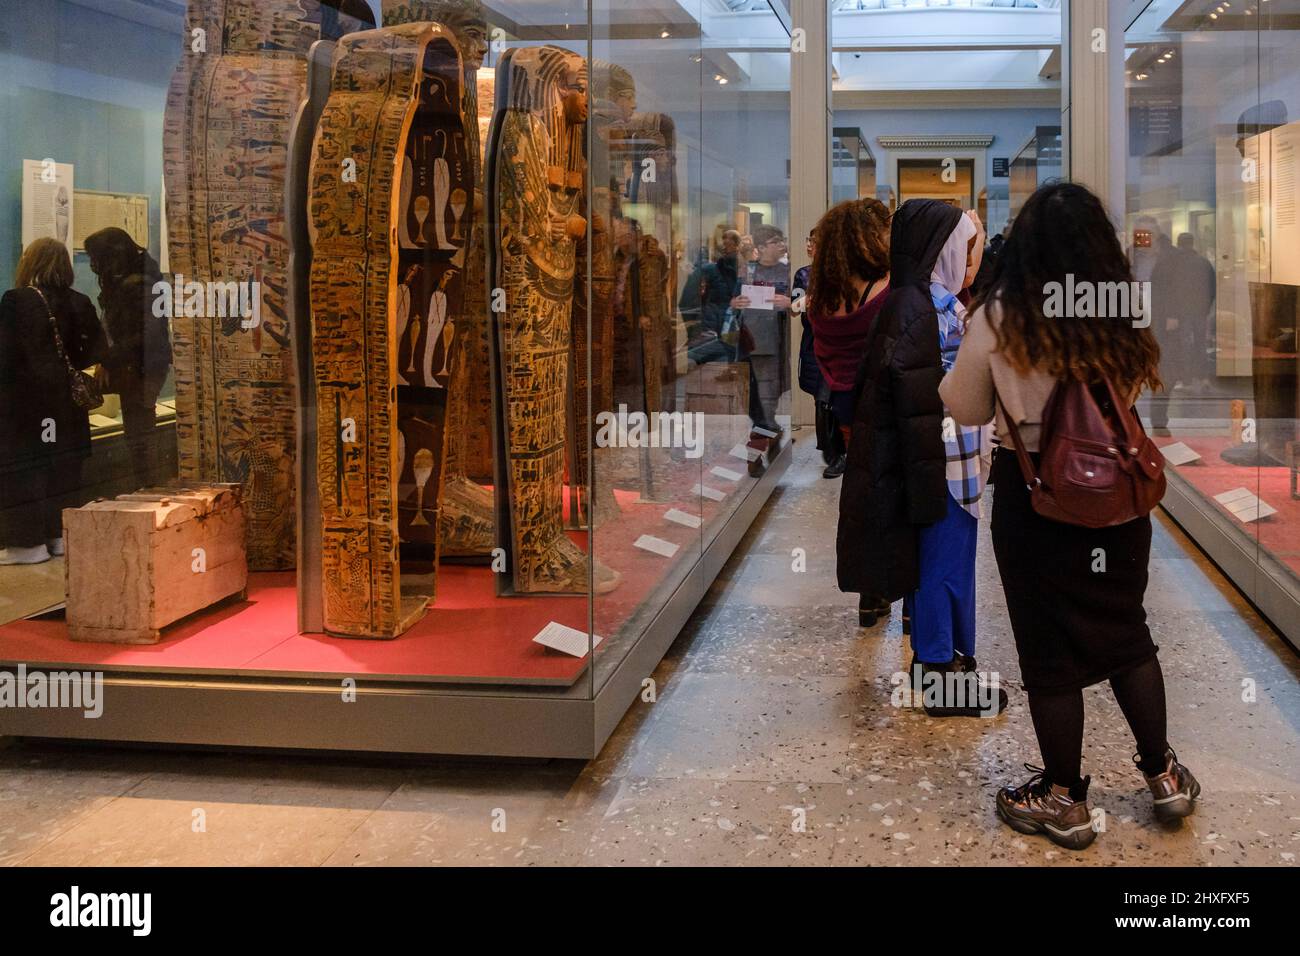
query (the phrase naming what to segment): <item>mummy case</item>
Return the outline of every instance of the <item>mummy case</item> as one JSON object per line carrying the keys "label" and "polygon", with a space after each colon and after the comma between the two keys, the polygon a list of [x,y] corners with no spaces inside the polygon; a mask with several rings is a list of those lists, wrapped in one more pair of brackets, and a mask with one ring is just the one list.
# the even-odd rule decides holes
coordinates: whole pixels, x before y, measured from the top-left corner
{"label": "mummy case", "polygon": [[465,234],[463,216],[474,187],[474,168],[463,115],[463,67],[455,35],[442,26],[423,21],[350,35],[338,45],[331,91],[313,145],[309,212],[314,238],[311,290],[318,411],[317,476],[322,516],[324,621],[327,632],[354,637],[394,638],[414,622],[434,596],[438,550],[439,500],[446,460],[448,392],[459,316],[464,310]]}

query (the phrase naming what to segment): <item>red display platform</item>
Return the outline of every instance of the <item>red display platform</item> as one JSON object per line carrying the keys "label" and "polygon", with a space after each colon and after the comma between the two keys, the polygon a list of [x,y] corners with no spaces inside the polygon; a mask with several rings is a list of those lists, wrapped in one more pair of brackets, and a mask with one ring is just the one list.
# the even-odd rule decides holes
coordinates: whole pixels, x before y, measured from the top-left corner
{"label": "red display platform", "polygon": [[[1290,491],[1290,473],[1287,467],[1260,467],[1232,465],[1222,459],[1220,453],[1232,444],[1228,436],[1175,437],[1157,440],[1157,445],[1164,446],[1182,441],[1202,456],[1199,460],[1175,468],[1176,473],[1207,497],[1210,504],[1247,535],[1257,540],[1261,548],[1296,572],[1300,574],[1300,499],[1292,499]],[[1274,514],[1246,524],[1213,499],[1217,494],[1243,487],[1255,494],[1264,502],[1278,511]]]}
{"label": "red display platform", "polygon": [[[114,671],[202,670],[239,675],[311,676],[319,675],[569,687],[586,672],[590,657],[575,658],[537,644],[531,639],[551,620],[587,632],[591,607],[587,595],[496,597],[492,571],[486,566],[444,564],[439,567],[437,600],[421,620],[396,640],[364,640],[298,633],[294,573],[251,573],[247,600],[224,604],[169,627],[157,645],[139,646],[71,642],[61,615],[0,625],[0,663],[85,667]],[[673,492],[646,503],[636,491],[615,491],[621,516],[600,525],[594,533],[597,559],[623,574],[618,589],[594,599],[595,632],[605,638],[596,653],[615,653],[619,631],[672,576],[699,556],[704,537],[725,518],[754,482],[747,476],[737,483],[709,475],[714,464],[744,474],[745,462],[729,456],[717,461],[686,460],[669,464],[656,486]],[[669,558],[635,546],[642,535],[650,535],[679,546]],[[672,507],[702,517],[702,528],[690,528],[663,518]],[[723,501],[702,500],[692,489],[701,482],[726,493]],[[587,532],[572,532],[573,540],[586,550],[590,540]]]}

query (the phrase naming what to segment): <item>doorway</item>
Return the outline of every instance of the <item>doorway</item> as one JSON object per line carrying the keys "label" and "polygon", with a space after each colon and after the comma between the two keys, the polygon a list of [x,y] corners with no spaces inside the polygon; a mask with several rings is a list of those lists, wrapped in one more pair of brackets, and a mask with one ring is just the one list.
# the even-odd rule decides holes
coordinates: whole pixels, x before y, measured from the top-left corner
{"label": "doorway", "polygon": [[975,208],[974,160],[937,156],[932,159],[901,159],[897,160],[896,179],[899,189],[899,202],[905,202],[910,199],[936,199],[963,210]]}

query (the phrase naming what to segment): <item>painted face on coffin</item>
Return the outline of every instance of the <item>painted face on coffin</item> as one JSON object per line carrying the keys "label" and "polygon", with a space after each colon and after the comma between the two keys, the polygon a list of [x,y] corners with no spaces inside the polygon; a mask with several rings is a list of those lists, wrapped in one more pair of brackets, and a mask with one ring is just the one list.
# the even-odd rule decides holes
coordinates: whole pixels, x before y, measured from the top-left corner
{"label": "painted face on coffin", "polygon": [[561,90],[561,96],[565,119],[569,125],[576,126],[586,122],[588,118],[588,80],[585,64],[581,69],[566,74]]}

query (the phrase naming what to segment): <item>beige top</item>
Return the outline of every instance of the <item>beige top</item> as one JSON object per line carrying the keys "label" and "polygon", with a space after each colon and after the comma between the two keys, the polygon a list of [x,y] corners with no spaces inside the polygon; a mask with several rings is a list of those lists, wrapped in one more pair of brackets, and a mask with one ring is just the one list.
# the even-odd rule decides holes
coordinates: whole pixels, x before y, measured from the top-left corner
{"label": "beige top", "polygon": [[[981,307],[970,314],[954,367],[944,378],[940,387],[940,395],[951,416],[960,425],[982,425],[994,418],[996,394],[1014,418],[1026,450],[1032,452],[1039,451],[1039,437],[1044,407],[1056,383],[1056,379],[1043,372],[1035,371],[1025,374],[1015,370],[997,350],[997,342],[992,323],[997,322],[997,313]],[[1011,448],[1010,433],[999,408],[996,420],[996,434],[1002,443]]]}

